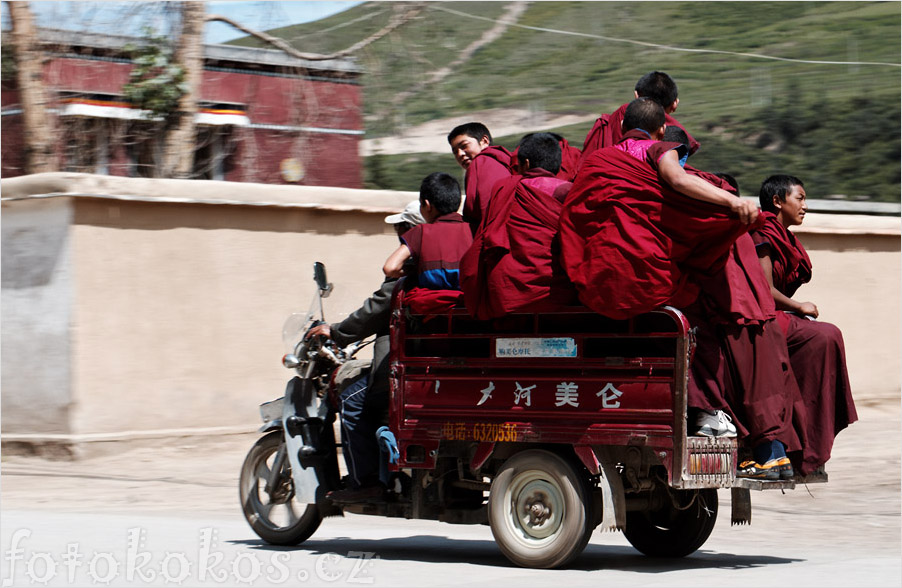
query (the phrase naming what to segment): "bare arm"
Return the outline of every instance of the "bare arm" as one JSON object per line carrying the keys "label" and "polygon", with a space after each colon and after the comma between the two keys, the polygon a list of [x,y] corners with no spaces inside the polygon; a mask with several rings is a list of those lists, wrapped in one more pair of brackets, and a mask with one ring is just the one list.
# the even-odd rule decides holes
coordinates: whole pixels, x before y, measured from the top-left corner
{"label": "bare arm", "polygon": [[728,208],[732,212],[737,215],[744,224],[752,224],[758,216],[758,207],[752,202],[744,200],[733,195],[726,191],[716,187],[699,177],[688,173],[680,166],[676,150],[670,150],[658,161],[658,169],[661,179],[673,189],[678,192],[692,198]]}
{"label": "bare arm", "polygon": [[404,275],[404,263],[411,257],[411,252],[406,244],[401,244],[388,258],[383,267],[383,271],[386,276],[392,278],[398,278]]}
{"label": "bare arm", "polygon": [[775,287],[773,283],[773,267],[771,257],[763,251],[759,250],[759,260],[774,299],[777,310],[791,311],[803,315],[809,315],[818,318],[818,311],[817,306],[810,302],[798,302],[786,296]]}

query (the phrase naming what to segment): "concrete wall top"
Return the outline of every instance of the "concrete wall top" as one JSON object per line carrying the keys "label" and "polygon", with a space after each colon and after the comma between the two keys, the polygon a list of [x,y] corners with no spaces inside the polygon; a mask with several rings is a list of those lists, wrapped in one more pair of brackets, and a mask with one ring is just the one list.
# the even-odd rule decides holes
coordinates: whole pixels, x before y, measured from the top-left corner
{"label": "concrete wall top", "polygon": [[[101,198],[152,202],[287,207],[389,214],[402,210],[410,201],[418,198],[418,192],[354,189],[335,187],[296,186],[191,180],[130,178],[89,174],[54,172],[0,180],[0,193],[3,201],[55,196]],[[795,232],[804,233],[902,236],[902,219],[898,216],[879,216],[864,214],[827,214],[810,211],[803,226],[793,228]]]}
{"label": "concrete wall top", "polygon": [[337,187],[299,186],[172,179],[131,178],[90,174],[53,172],[11,178],[0,180],[0,193],[3,201],[52,197],[82,197],[172,203],[289,207],[391,214],[402,210],[410,201],[418,198],[418,192],[354,189]]}

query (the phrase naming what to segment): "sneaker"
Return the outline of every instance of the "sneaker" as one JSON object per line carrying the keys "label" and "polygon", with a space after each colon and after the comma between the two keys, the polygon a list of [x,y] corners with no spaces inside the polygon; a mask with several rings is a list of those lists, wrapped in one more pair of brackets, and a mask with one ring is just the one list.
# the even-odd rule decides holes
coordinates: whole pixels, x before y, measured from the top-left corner
{"label": "sneaker", "polygon": [[699,410],[695,423],[697,430],[695,434],[708,437],[721,437],[734,438],[738,435],[735,425],[733,425],[731,417],[723,411],[717,410],[713,412],[709,412],[705,410]]}
{"label": "sneaker", "polygon": [[793,468],[790,461],[787,457],[783,457],[776,460],[779,473],[779,480],[790,480],[794,477],[794,473]]}
{"label": "sneaker", "polygon": [[779,458],[768,461],[764,466],[759,464],[753,460],[748,460],[741,463],[737,470],[737,477],[755,479],[776,481],[780,479],[781,475],[780,468],[780,463],[784,458]]}

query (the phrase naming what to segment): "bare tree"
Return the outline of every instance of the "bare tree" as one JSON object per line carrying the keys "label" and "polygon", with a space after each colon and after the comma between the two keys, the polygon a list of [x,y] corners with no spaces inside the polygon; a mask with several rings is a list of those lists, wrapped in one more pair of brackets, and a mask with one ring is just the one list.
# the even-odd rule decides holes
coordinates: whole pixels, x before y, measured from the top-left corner
{"label": "bare tree", "polygon": [[175,61],[180,63],[185,72],[186,92],[182,95],[172,121],[166,127],[164,141],[161,177],[189,178],[193,169],[196,135],[195,118],[198,111],[198,95],[202,80],[203,68],[203,30],[205,10],[203,2],[182,2],[181,7],[181,29],[175,54]]}
{"label": "bare tree", "polygon": [[210,22],[217,21],[225,23],[247,34],[255,37],[297,58],[309,61],[318,61],[336,59],[347,56],[359,51],[410,21],[422,11],[423,3],[408,3],[405,11],[398,10],[387,25],[372,35],[343,50],[327,55],[301,52],[295,49],[281,39],[249,28],[225,16],[212,14],[206,16],[206,21]]}
{"label": "bare tree", "polygon": [[55,171],[57,167],[54,147],[55,143],[50,119],[47,112],[48,100],[43,81],[44,54],[39,42],[32,14],[27,2],[15,1],[7,3],[12,24],[13,51],[17,67],[17,80],[23,112],[25,162],[25,173],[37,173]]}

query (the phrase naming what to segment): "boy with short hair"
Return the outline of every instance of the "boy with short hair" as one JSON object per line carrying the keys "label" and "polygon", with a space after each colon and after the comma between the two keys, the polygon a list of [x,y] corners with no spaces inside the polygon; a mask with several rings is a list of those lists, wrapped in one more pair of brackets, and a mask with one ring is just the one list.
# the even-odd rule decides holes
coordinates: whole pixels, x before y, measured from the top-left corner
{"label": "boy with short hair", "polygon": [[759,194],[764,226],[752,233],[761,267],[777,309],[777,322],[786,338],[790,360],[808,415],[807,442],[802,452],[800,467],[802,475],[812,474],[830,458],[835,436],[857,419],[846,363],[843,336],[835,325],[817,320],[819,312],[815,303],[793,299],[797,289],[812,278],[812,265],[806,250],[789,228],[801,224],[807,212],[806,195],[802,181],[795,176],[780,174],[769,177],[762,183]]}
{"label": "boy with short hair", "polygon": [[420,210],[426,222],[413,228],[402,236],[402,244],[392,253],[384,264],[383,271],[387,277],[399,277],[405,274],[405,263],[410,258],[416,265],[416,282],[419,287],[435,290],[459,290],[459,261],[472,242],[472,234],[469,227],[457,211],[460,206],[461,196],[459,183],[447,173],[437,172],[426,176],[420,185]]}
{"label": "boy with short hair", "polygon": [[463,209],[463,217],[470,225],[472,235],[476,232],[488,206],[492,191],[496,183],[511,176],[511,153],[504,147],[492,144],[492,137],[487,127],[479,122],[469,122],[456,127],[448,134],[447,138],[453,154],[458,163],[465,171],[465,190],[466,196]]}
{"label": "boy with short hair", "polygon": [[[551,136],[558,142],[561,153],[561,159],[559,170],[555,175],[559,179],[569,182],[572,182],[576,175],[582,154],[581,150],[569,144],[566,138],[556,133],[548,132],[546,134]],[[513,173],[517,173],[519,149],[519,145],[511,154],[511,169]],[[535,133],[530,133],[521,138],[520,144],[528,137]]]}
{"label": "boy with short hair", "polygon": [[467,309],[472,316],[481,319],[497,318],[513,312],[537,312],[557,310],[564,306],[576,303],[576,292],[560,265],[559,221],[563,201],[572,184],[556,176],[560,171],[562,156],[559,137],[550,133],[531,133],[522,139],[517,149],[518,157],[517,174],[497,184],[486,214],[472,245],[461,260],[461,284]]}
{"label": "boy with short hair", "polygon": [[[693,154],[699,149],[700,145],[682,126],[671,114],[676,110],[679,103],[677,84],[666,72],[654,71],[641,77],[635,87],[634,92],[635,98],[646,97],[661,105],[665,113],[665,123],[668,127],[675,126],[686,132],[687,137],[688,153]],[[612,114],[605,114],[599,117],[585,139],[580,160],[580,166],[590,154],[601,148],[618,144],[625,132],[622,128],[623,119],[629,103],[625,103]]]}

